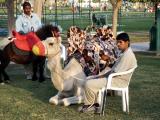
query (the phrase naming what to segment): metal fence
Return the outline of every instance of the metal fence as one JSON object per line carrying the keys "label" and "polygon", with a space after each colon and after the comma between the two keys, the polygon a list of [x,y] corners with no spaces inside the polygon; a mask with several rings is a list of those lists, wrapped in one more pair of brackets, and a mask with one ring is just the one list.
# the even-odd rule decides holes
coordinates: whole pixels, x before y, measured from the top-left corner
{"label": "metal fence", "polygon": [[[98,19],[99,23],[96,23],[98,27],[99,26],[103,26],[104,24],[112,26],[112,11],[111,9],[109,10],[100,11],[98,8],[93,10],[91,7],[81,8],[83,7],[75,8],[74,8],[70,6],[58,6],[54,7],[51,9],[44,4],[43,9],[42,16],[42,20],[43,24],[53,24],[61,26],[62,30],[62,32],[66,31],[70,26],[74,25],[78,26],[83,29],[84,28],[93,23],[92,17],[94,13],[97,19]],[[135,28],[130,27],[132,23],[133,22],[137,21],[136,25],[137,24],[139,24],[139,28],[137,29],[141,30],[140,25],[141,27],[141,23],[146,19],[150,18],[148,19],[154,20],[154,13],[139,12],[127,11],[119,11],[118,24],[118,30],[122,30],[133,29]],[[5,4],[0,3],[0,36],[3,36],[8,34],[7,25],[8,16],[7,15],[7,9]],[[21,14],[21,12],[18,7],[20,3],[15,3],[16,5],[15,13],[15,17],[16,19],[17,15]],[[149,28],[150,27],[146,28],[149,29]],[[138,17],[138,22],[137,20]]]}
{"label": "metal fence", "polygon": [[7,23],[8,19],[7,12],[6,4],[3,2],[4,3],[0,3],[0,36],[4,36],[8,35]]}

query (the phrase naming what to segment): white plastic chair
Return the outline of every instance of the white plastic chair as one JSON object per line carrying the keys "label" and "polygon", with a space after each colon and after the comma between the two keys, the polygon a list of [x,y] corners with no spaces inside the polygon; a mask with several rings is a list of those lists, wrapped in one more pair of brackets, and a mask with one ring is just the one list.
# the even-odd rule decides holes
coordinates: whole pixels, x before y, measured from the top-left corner
{"label": "white plastic chair", "polygon": [[[120,91],[122,94],[122,107],[124,112],[128,112],[129,114],[129,91],[128,87],[129,87],[130,80],[134,71],[137,66],[135,66],[135,67],[124,72],[114,73],[110,74],[108,78],[108,82],[105,88],[104,86],[100,91],[99,89],[99,94],[98,101],[100,105],[100,111],[99,111],[101,115],[104,115],[104,110],[106,101],[107,91],[108,90]],[[129,78],[127,79],[130,79],[126,82],[129,82],[126,84],[129,84],[125,87],[120,87],[122,88],[118,87],[113,87],[111,83],[112,83],[112,78],[116,76],[122,75],[126,75],[127,74],[131,74]],[[118,83],[118,80],[117,81]]]}
{"label": "white plastic chair", "polygon": [[62,61],[66,60],[67,54],[67,52],[65,46],[61,44],[61,58],[64,60]]}

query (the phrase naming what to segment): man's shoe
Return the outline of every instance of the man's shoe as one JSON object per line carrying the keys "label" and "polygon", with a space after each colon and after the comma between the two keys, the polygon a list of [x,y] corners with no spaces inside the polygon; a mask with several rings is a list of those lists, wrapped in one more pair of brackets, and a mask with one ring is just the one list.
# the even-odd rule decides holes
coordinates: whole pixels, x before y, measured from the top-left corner
{"label": "man's shoe", "polygon": [[4,82],[0,82],[0,85],[5,85],[5,83]]}
{"label": "man's shoe", "polygon": [[82,105],[84,106],[80,106],[78,109],[78,112],[82,112],[90,106],[86,105]]}
{"label": "man's shoe", "polygon": [[80,107],[79,106],[78,111],[84,113],[90,112],[88,113],[92,112],[91,113],[93,112],[94,114],[96,112],[96,108],[93,104],[93,106],[87,105],[85,105]]}
{"label": "man's shoe", "polygon": [[101,112],[101,107],[99,106],[100,107],[96,107],[95,114],[100,114]]}

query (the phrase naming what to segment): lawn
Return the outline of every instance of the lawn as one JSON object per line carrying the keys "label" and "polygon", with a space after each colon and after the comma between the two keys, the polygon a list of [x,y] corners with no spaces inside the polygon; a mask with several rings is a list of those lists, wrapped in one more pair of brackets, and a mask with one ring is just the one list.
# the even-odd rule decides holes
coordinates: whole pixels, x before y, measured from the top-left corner
{"label": "lawn", "polygon": [[[129,16],[127,17],[122,17],[120,18],[118,24],[121,25],[117,27],[118,31],[133,32],[138,32],[142,31],[149,32],[149,31],[151,28],[154,22],[154,17],[145,17],[133,16]],[[75,25],[83,29],[87,27],[87,26],[91,24],[91,22],[87,16],[81,16],[83,17],[79,16],[78,16],[73,19],[70,15],[70,18],[66,18],[66,16],[63,16],[63,18],[59,18],[58,20],[58,24],[63,28],[63,32],[65,32],[69,27],[73,25],[73,23],[74,21],[74,25]],[[108,25],[111,26],[112,24],[112,18],[110,15],[107,20],[108,22],[107,26]],[[54,18],[50,17],[46,20],[48,23],[52,23],[54,22]]]}
{"label": "lawn", "polygon": [[23,67],[19,65],[11,64],[7,69],[7,71],[11,77],[12,83],[8,85],[0,85],[0,120],[94,120],[92,119],[99,120],[107,120],[105,119],[112,120],[155,120],[159,119],[160,115],[160,103],[159,105],[160,97],[160,88],[159,90],[160,82],[159,80],[160,76],[159,72],[160,70],[160,57],[150,55],[140,54],[136,54],[138,61],[138,67],[133,75],[132,80],[130,86],[130,113],[128,114],[122,112],[121,105],[122,107],[121,101],[121,97],[117,96],[108,97],[107,106],[106,105],[105,116],[99,116],[99,115],[87,113],[77,113],[77,109],[79,105],[74,105],[67,107],[50,105],[47,100],[52,96],[57,93],[50,80],[50,78],[43,83],[39,83],[36,81],[25,80],[24,72]]}

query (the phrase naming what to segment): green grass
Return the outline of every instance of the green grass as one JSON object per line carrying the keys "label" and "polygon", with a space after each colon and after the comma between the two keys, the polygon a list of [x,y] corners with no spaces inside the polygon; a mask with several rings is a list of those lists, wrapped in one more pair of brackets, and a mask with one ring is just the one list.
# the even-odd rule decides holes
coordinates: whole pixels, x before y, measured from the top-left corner
{"label": "green grass", "polygon": [[130,39],[132,43],[139,42],[146,42],[150,41],[149,34],[149,32],[142,32],[138,31],[140,32],[128,32],[128,33],[130,37]]}
{"label": "green grass", "polygon": [[[117,27],[118,31],[133,32],[149,32],[154,22],[154,17],[143,17],[145,18],[141,17],[137,16],[138,17],[134,17],[128,16],[130,17],[121,17],[121,19],[119,19],[119,24],[121,25]],[[89,25],[91,24],[91,23],[87,17],[83,18],[79,17],[77,20],[75,17],[74,24],[75,25],[76,25],[80,27],[80,28],[84,28]],[[68,19],[62,19],[62,18],[58,20],[58,24],[63,28],[63,31],[66,31],[69,27],[73,25],[73,20],[72,18]],[[109,17],[108,19],[108,23],[110,26],[112,22],[111,19],[113,18]],[[54,17],[53,19],[47,20],[51,22],[54,21]]]}
{"label": "green grass", "polygon": [[0,3],[4,3],[6,1],[4,0],[0,0]]}
{"label": "green grass", "polygon": [[148,17],[142,18],[144,17],[137,17],[139,18],[135,17],[131,17],[133,18],[122,18],[121,21],[119,21],[123,26],[122,25],[121,29],[128,32],[132,32],[135,31],[133,32],[142,31],[149,31],[152,26],[154,22],[154,18],[152,17]]}
{"label": "green grass", "polygon": [[[152,26],[154,22],[154,17],[148,17],[142,18],[142,17],[137,19],[136,17],[129,18],[123,17],[119,20],[119,24],[122,26],[118,27],[118,31],[134,32],[138,32],[142,31],[149,32],[149,31]],[[75,25],[79,26],[80,28],[84,28],[89,25],[90,25],[90,22],[88,18],[87,17],[85,18],[81,18],[81,17],[77,19],[75,17]],[[73,20],[72,18],[70,19],[66,19],[68,20],[62,19],[61,18],[58,22],[58,25],[59,23],[65,32],[72,24],[73,26]],[[109,24],[113,23],[111,21],[111,16],[108,20],[108,24]],[[54,21],[53,19],[51,20],[47,20],[50,21]]]}
{"label": "green grass", "polygon": [[7,71],[11,77],[12,81],[11,85],[6,85],[0,86],[0,120],[107,120],[105,119],[112,120],[158,120],[160,116],[160,103],[159,105],[160,97],[160,88],[159,90],[160,82],[159,80],[160,76],[159,72],[160,64],[160,57],[152,56],[150,55],[136,54],[138,61],[138,67],[133,75],[132,80],[130,86],[130,114],[123,113],[121,107],[122,107],[121,98],[117,96],[115,97],[108,97],[107,101],[107,105],[105,111],[105,116],[101,116],[87,113],[77,113],[77,109],[79,105],[75,105],[67,107],[50,105],[48,101],[50,97],[57,93],[50,80],[48,80],[43,83],[39,83],[36,81],[25,80],[24,71],[22,66],[18,65],[10,65],[7,70]]}

